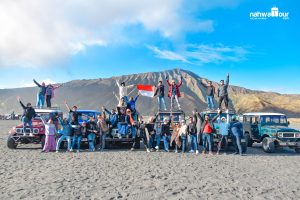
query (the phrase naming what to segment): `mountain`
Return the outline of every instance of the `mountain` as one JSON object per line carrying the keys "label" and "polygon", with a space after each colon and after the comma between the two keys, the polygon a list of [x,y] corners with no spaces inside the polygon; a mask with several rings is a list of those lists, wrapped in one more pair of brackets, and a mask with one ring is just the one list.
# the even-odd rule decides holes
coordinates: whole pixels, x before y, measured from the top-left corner
{"label": "mountain", "polygon": [[[179,82],[180,76],[184,76],[183,84],[181,88],[183,96],[180,100],[183,109],[189,113],[195,108],[199,110],[206,108],[205,88],[200,82],[207,82],[207,79],[199,76],[192,72],[180,69],[172,69],[174,70],[127,75],[117,77],[93,79],[89,80],[76,80],[65,83],[63,87],[57,90],[53,102],[53,106],[60,106],[65,112],[64,99],[68,100],[69,105],[76,105],[81,109],[99,109],[103,105],[108,108],[117,106],[117,100],[112,92],[118,93],[118,88],[116,84],[116,80],[121,81],[125,81],[127,85],[132,84],[149,84],[154,85],[160,80],[165,81],[165,77],[169,75],[170,79],[175,79]],[[230,106],[234,108],[237,113],[263,111],[284,113],[291,117],[300,117],[300,95],[287,95],[271,92],[256,91],[236,86],[229,85]],[[13,111],[17,113],[21,113],[21,109],[15,97],[20,96],[24,103],[29,102],[35,103],[36,99],[37,87],[30,87],[28,88],[6,89],[0,89],[0,113],[9,113]],[[157,108],[156,100],[148,97],[140,97],[137,103],[137,108],[141,114],[146,115],[153,114]],[[132,97],[138,94],[136,88],[131,94]],[[219,83],[213,81],[213,85],[217,88]],[[166,98],[168,108],[170,99]]]}

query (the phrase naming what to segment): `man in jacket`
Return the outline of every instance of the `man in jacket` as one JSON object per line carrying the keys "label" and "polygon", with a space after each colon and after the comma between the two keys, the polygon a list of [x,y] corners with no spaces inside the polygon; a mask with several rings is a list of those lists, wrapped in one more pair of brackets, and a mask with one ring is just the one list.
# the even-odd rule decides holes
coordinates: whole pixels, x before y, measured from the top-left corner
{"label": "man in jacket", "polygon": [[188,119],[190,120],[188,125],[187,127],[187,131],[189,135],[190,139],[191,147],[190,153],[194,153],[194,151],[197,155],[199,152],[198,148],[197,135],[197,130],[196,123],[197,122],[193,121],[193,117],[192,116]]}
{"label": "man in jacket", "polygon": [[201,81],[202,85],[206,88],[206,97],[208,106],[208,110],[209,108],[210,110],[214,109],[214,102],[215,88],[212,84],[212,81],[208,81],[208,84],[207,85]]}
{"label": "man in jacket", "polygon": [[111,111],[108,110],[104,107],[102,107],[102,111],[108,114],[109,115],[108,118],[109,129],[109,133],[111,133],[112,129],[117,127],[118,121],[118,116],[115,110],[116,109],[111,109]]}
{"label": "man in jacket", "polygon": [[225,109],[226,109],[228,113],[228,105],[229,101],[228,94],[229,78],[229,73],[227,74],[226,83],[224,83],[224,80],[221,80],[220,82],[221,84],[218,89],[219,104],[219,108],[221,111],[222,107],[222,103],[224,100],[225,105]]}
{"label": "man in jacket", "polygon": [[235,115],[234,117],[233,115],[232,120],[232,122],[230,124],[230,129],[234,137],[235,154],[238,154],[242,156],[243,155],[242,152],[241,139],[243,136],[243,127],[242,123],[237,120]]}
{"label": "man in jacket", "polygon": [[198,113],[199,120],[201,121],[201,129],[203,144],[203,149],[204,147],[202,154],[206,154],[207,148],[207,143],[205,142],[208,142],[208,147],[210,156],[211,155],[213,155],[212,152],[213,135],[214,129],[214,123],[220,115],[221,113],[221,111],[219,110],[217,115],[214,118],[210,119],[209,115],[205,115],[205,117],[204,117],[200,115],[202,114]]}
{"label": "man in jacket", "polygon": [[20,99],[20,97],[17,98],[17,99],[22,107],[23,109],[22,121],[23,127],[23,135],[26,136],[26,125],[28,124],[30,128],[30,136],[33,136],[33,133],[32,120],[35,116],[36,118],[36,113],[34,109],[32,108],[31,103],[27,103],[27,105],[25,106]]}
{"label": "man in jacket", "polygon": [[223,141],[225,144],[225,149],[224,147],[225,151],[226,151],[228,147],[228,134],[229,124],[227,122],[225,117],[220,118],[222,119],[218,119],[219,129],[219,133],[221,136],[221,138],[218,144],[218,148],[217,153],[218,155],[221,149]]}
{"label": "man in jacket", "polygon": [[167,78],[167,83],[169,87],[168,97],[171,99],[171,111],[172,111],[174,107],[173,103],[174,105],[174,99],[176,100],[177,104],[179,110],[181,110],[181,106],[180,106],[178,98],[182,97],[181,96],[180,91],[180,87],[182,86],[182,82],[183,78],[181,75],[181,79],[179,83],[180,84],[176,84],[175,80],[172,80],[172,83],[170,83],[169,78],[167,75],[166,80]]}
{"label": "man in jacket", "polygon": [[162,106],[163,104],[163,109],[166,111],[167,110],[165,101],[164,96],[165,96],[164,89],[164,84],[163,86],[162,81],[159,81],[159,82],[156,88],[154,95],[154,97],[157,96],[158,106],[158,110],[162,110]]}

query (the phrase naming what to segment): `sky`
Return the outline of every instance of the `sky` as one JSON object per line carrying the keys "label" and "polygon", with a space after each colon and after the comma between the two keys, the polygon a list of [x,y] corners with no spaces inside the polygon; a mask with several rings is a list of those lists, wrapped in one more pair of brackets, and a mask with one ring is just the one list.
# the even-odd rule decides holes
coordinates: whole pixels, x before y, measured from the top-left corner
{"label": "sky", "polygon": [[[300,1],[296,0],[188,0],[154,0],[150,1],[142,0],[67,0],[63,1],[55,0],[0,0],[0,88],[12,88],[33,86],[32,79],[53,83],[70,81],[76,79],[85,79],[102,78],[134,73],[158,71],[176,68],[182,68],[214,81],[224,79],[227,73],[231,73],[231,84],[257,90],[273,91],[281,93],[294,94],[300,94],[300,28]],[[288,17],[269,17],[262,19],[250,17],[250,12],[270,12],[275,5],[281,13],[288,13]]]}

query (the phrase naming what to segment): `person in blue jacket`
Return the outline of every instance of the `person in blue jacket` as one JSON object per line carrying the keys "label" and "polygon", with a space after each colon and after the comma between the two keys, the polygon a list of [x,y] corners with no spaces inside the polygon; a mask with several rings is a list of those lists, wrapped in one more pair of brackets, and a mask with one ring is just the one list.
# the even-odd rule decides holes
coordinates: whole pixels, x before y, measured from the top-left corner
{"label": "person in blue jacket", "polygon": [[34,78],[33,81],[39,88],[39,90],[37,94],[37,100],[36,107],[38,108],[42,108],[44,107],[45,97],[47,87],[46,86],[44,82],[41,84],[39,84]]}
{"label": "person in blue jacket", "polygon": [[236,116],[233,116],[232,118],[232,122],[230,124],[230,129],[234,137],[234,142],[235,150],[235,154],[243,155],[242,151],[241,140],[242,136],[243,138],[243,127],[242,123],[237,120]]}
{"label": "person in blue jacket", "polygon": [[58,118],[59,122],[62,128],[61,132],[62,134],[58,140],[57,143],[56,148],[56,152],[59,152],[60,148],[61,142],[65,140],[67,141],[67,150],[70,151],[71,149],[71,143],[72,131],[72,127],[67,118],[65,118],[62,120],[59,116]]}
{"label": "person in blue jacket", "polygon": [[103,106],[102,109],[103,113],[107,113],[108,115],[108,120],[107,124],[109,125],[109,134],[110,134],[113,128],[117,128],[118,122],[118,116],[115,109],[111,109],[111,111],[110,111]]}
{"label": "person in blue jacket", "polygon": [[136,114],[136,101],[137,101],[139,97],[139,93],[135,98],[131,97],[130,97],[129,101],[126,102],[128,110],[129,108],[134,116],[135,112]]}
{"label": "person in blue jacket", "polygon": [[223,141],[225,143],[224,147],[225,153],[226,155],[226,151],[228,148],[228,137],[229,127],[229,123],[227,123],[226,119],[224,116],[220,119],[219,117],[218,121],[219,129],[219,134],[221,134],[221,138],[218,144],[218,148],[217,153],[218,155],[221,149]]}

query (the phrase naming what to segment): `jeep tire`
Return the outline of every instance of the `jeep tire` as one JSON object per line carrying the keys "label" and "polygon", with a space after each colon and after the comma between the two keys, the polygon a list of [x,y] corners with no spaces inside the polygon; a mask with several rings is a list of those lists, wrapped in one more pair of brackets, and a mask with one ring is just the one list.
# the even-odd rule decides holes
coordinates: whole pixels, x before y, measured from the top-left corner
{"label": "jeep tire", "polygon": [[253,143],[253,141],[249,133],[245,133],[245,139],[247,143],[248,148],[249,147],[252,147]]}
{"label": "jeep tire", "polygon": [[269,137],[265,137],[262,141],[262,145],[263,149],[266,153],[273,153],[275,150],[275,145],[274,141],[270,138]]}
{"label": "jeep tire", "polygon": [[16,149],[17,145],[17,144],[14,139],[10,136],[9,138],[8,136],[7,143],[7,147],[10,149]]}

